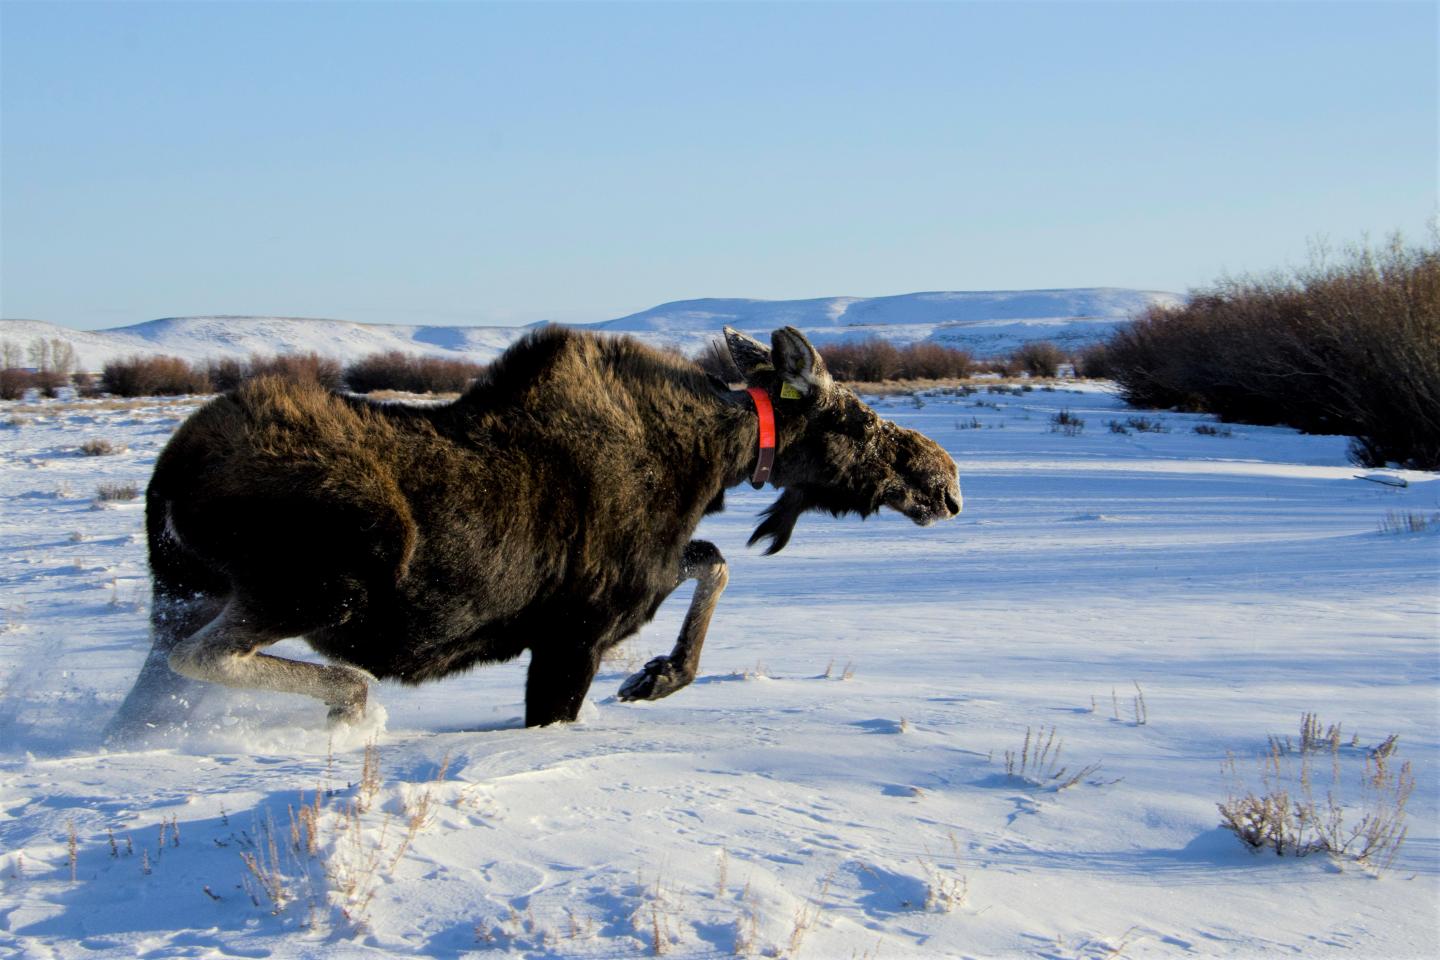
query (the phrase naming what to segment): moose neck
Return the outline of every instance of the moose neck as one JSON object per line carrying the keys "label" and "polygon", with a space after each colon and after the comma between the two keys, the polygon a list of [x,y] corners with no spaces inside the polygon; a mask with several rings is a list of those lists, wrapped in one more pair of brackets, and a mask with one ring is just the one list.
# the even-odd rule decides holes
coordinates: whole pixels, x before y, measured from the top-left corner
{"label": "moose neck", "polygon": [[[749,482],[755,472],[759,453],[760,423],[753,399],[746,390],[720,391],[712,389],[707,385],[699,392],[689,394],[678,407],[656,421],[668,424],[664,442],[669,460],[677,471],[689,473],[690,486],[708,503],[719,498],[725,489]],[[781,457],[788,437],[784,424],[776,423],[776,457]]]}
{"label": "moose neck", "polygon": [[[728,433],[729,440],[725,447],[725,455],[718,460],[725,465],[723,487],[729,487],[751,482],[756,474],[760,453],[763,414],[749,390],[743,389],[726,394],[722,402],[725,412],[721,414],[716,429]],[[783,409],[771,399],[770,415],[773,419],[773,461],[776,469],[783,463],[786,448],[796,437],[801,427],[783,417]]]}

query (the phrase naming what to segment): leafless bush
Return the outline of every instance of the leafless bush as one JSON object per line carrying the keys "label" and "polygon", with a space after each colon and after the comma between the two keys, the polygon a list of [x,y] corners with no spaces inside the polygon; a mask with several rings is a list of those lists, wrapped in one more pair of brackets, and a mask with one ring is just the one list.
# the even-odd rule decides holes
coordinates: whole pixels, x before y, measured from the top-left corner
{"label": "leafless bush", "polygon": [[963,861],[959,843],[952,831],[948,836],[953,866],[946,868],[938,864],[934,858],[920,860],[926,879],[926,896],[924,910],[949,913],[963,905],[968,897],[968,877],[957,873]]}
{"label": "leafless bush", "polygon": [[986,360],[976,364],[976,372],[995,374],[1002,377],[1011,378],[1019,376],[1023,369],[1022,365],[1012,357],[1000,357]]}
{"label": "leafless bush", "polygon": [[117,452],[117,448],[110,441],[103,438],[91,438],[80,444],[79,449],[82,454],[89,456],[100,456],[113,454]]}
{"label": "leafless bush", "polygon": [[[1362,752],[1362,768],[1356,787],[1347,792],[1342,784],[1342,738],[1337,724],[1322,734],[1315,716],[1308,714],[1303,718],[1299,750],[1287,750],[1290,740],[1271,737],[1269,751],[1260,761],[1262,786],[1258,791],[1244,786],[1232,756],[1227,765],[1235,784],[1228,799],[1218,805],[1223,826],[1253,850],[1271,849],[1278,855],[1304,856],[1317,852],[1362,863],[1378,871],[1390,867],[1406,838],[1406,806],[1416,784],[1410,762],[1393,763],[1397,737],[1392,735],[1376,748]],[[1331,780],[1322,798],[1317,795],[1316,764],[1329,755]]]}
{"label": "leafless bush", "polygon": [[1041,340],[1024,343],[1012,353],[1011,360],[1023,371],[1034,377],[1044,377],[1051,378],[1057,376],[1059,365],[1067,361],[1065,353],[1052,342]]}
{"label": "leafless bush", "polygon": [[1397,236],[1382,248],[1352,247],[1336,262],[1318,254],[1312,265],[1287,276],[1229,279],[1193,296],[1180,308],[1155,307],[1115,334],[1107,346],[1113,375],[1128,403],[1211,412],[1226,420],[1265,424],[1286,424],[1309,433],[1350,434],[1352,460],[1368,467],[1393,462],[1421,469],[1440,468],[1440,239],[1424,247],[1406,246]]}
{"label": "leafless bush", "polygon": [[145,396],[194,394],[233,390],[246,380],[258,376],[276,376],[299,382],[309,382],[333,389],[342,386],[342,368],[338,361],[311,352],[302,354],[252,355],[245,361],[234,358],[211,359],[202,363],[191,363],[173,356],[133,357],[105,364],[100,383],[104,391],[119,396]]}
{"label": "leafless bush", "polygon": [[210,392],[211,386],[205,371],[178,357],[162,355],[146,357],[137,355],[124,359],[107,362],[102,370],[101,384],[105,392],[123,397],[194,394]]}
{"label": "leafless bush", "polygon": [[918,342],[909,345],[901,351],[902,376],[911,379],[939,379],[962,378],[969,375],[973,362],[971,355],[965,351],[932,342]]}
{"label": "leafless bush", "polygon": [[1380,532],[1388,534],[1408,534],[1423,533],[1433,530],[1440,530],[1440,513],[1427,514],[1413,511],[1389,511],[1379,524]]}
{"label": "leafless bush", "polygon": [[1067,408],[1051,416],[1051,432],[1059,432],[1072,437],[1077,436],[1084,430],[1085,420],[1071,413]]}
{"label": "leafless bush", "polygon": [[97,500],[102,501],[127,501],[136,499],[139,495],[139,487],[133,482],[102,482],[97,488]]}
{"label": "leafless bush", "polygon": [[248,375],[248,369],[246,364],[237,358],[220,358],[207,361],[206,366],[206,373],[212,388],[218,392],[226,392],[236,389]]}
{"label": "leafless bush", "polygon": [[37,385],[35,377],[30,371],[17,367],[7,367],[0,369],[0,400],[17,400],[22,399],[27,391]]}
{"label": "leafless bush", "polygon": [[889,342],[876,336],[860,341],[835,343],[827,346],[821,352],[826,365],[834,377],[843,381],[861,381],[878,382],[896,379],[901,371],[901,355],[899,349]]}
{"label": "leafless bush", "polygon": [[1108,379],[1111,375],[1107,345],[1103,342],[1090,345],[1082,349],[1072,357],[1072,362],[1078,376],[1089,379]]}
{"label": "leafless bush", "polygon": [[1201,423],[1196,425],[1193,429],[1194,433],[1205,436],[1228,437],[1233,437],[1233,430],[1228,426],[1218,426],[1210,424]]}
{"label": "leafless bush", "polygon": [[826,364],[833,376],[842,381],[876,383],[894,380],[926,380],[962,378],[969,375],[973,362],[971,355],[964,351],[932,342],[922,342],[898,347],[877,336],[865,340],[830,344],[821,351]]}
{"label": "leafless bush", "polygon": [[327,388],[334,389],[341,387],[343,370],[339,362],[312,352],[301,354],[295,353],[270,356],[252,355],[248,361],[246,375],[250,378],[266,375],[279,377],[296,382],[315,383]]}
{"label": "leafless bush", "polygon": [[81,371],[71,375],[71,382],[78,396],[90,398],[98,396],[101,392],[99,379],[95,374]]}
{"label": "leafless bush", "polygon": [[349,389],[363,394],[379,390],[396,390],[411,393],[460,393],[485,370],[483,365],[461,360],[412,355],[397,351],[368,355],[347,366],[344,372],[344,379]]}

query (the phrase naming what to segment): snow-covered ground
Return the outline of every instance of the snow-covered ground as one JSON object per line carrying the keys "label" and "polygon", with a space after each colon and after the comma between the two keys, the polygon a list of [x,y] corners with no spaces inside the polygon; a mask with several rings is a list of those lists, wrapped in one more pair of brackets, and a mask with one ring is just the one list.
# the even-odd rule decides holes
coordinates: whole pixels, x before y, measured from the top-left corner
{"label": "snow-covered ground", "polygon": [[[329,737],[320,707],[290,698],[215,693],[193,733],[138,751],[105,751],[98,736],[145,656],[147,596],[141,501],[96,501],[100,483],[143,485],[158,450],[194,401],[0,406],[0,954],[23,957],[450,956],[472,949],[499,956],[1102,957],[1432,957],[1440,947],[1440,743],[1440,535],[1380,529],[1440,514],[1436,474],[1387,472],[1406,488],[1357,479],[1340,439],[1236,425],[1231,436],[1196,435],[1197,416],[1152,413],[1170,432],[1110,432],[1106,421],[1134,416],[1103,390],[881,399],[883,413],[938,438],[960,462],[966,509],[960,520],[921,530],[893,514],[863,522],[808,516],[783,554],[762,558],[743,543],[769,493],[732,490],[729,509],[701,528],[730,558],[731,574],[695,685],[660,703],[620,704],[612,695],[626,674],[672,644],[689,592],[682,589],[600,675],[578,725],[522,730],[523,664],[496,667],[413,690],[383,684],[369,728]],[[1390,868],[1251,853],[1219,825],[1217,802],[1259,785],[1269,736],[1295,739],[1303,712],[1344,727],[1342,748],[1321,758],[1315,791],[1328,790],[1333,766],[1352,800],[1369,750],[1394,732],[1417,780],[1404,845]],[[1064,746],[1030,779],[1039,730]],[[1052,431],[1051,416],[1065,409],[1086,421],[1078,436]],[[86,457],[79,445],[103,437],[124,451]],[[1299,776],[1294,753],[1281,757],[1283,782]],[[367,739],[379,773],[364,771]]]}

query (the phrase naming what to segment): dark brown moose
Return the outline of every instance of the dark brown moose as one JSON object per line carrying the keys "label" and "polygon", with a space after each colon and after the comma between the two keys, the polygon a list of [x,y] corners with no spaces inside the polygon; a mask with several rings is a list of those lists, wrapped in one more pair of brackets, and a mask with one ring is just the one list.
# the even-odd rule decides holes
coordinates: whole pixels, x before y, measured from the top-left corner
{"label": "dark brown moose", "polygon": [[[624,682],[624,700],[664,698],[694,680],[709,620],[728,578],[725,561],[713,544],[691,538],[703,515],[723,509],[725,489],[750,478],[758,457],[758,401],[745,388],[762,387],[776,418],[773,485],[782,491],[749,541],[769,538],[772,553],[786,545],[800,513],[812,510],[868,515],[889,506],[922,525],[959,514],[961,497],[955,464],[936,442],[884,420],[827,374],[821,357],[798,329],[775,330],[770,346],[727,328],[726,347],[745,383],[730,385],[693,362],[634,342],[550,326],[528,335],[502,355],[463,396],[445,406],[392,405],[273,378],[258,378],[210,402],[181,426],[158,459],[147,493],[146,517],[153,584],[153,649],[111,726],[112,740],[183,721],[205,682],[308,695],[328,704],[331,721],[353,721],[365,713],[368,676],[415,684],[530,651],[525,722],[529,726],[574,720],[605,651],[636,631],[685,578],[699,581],[675,648]],[[302,637],[328,664],[299,662],[259,652],[286,637]]]}

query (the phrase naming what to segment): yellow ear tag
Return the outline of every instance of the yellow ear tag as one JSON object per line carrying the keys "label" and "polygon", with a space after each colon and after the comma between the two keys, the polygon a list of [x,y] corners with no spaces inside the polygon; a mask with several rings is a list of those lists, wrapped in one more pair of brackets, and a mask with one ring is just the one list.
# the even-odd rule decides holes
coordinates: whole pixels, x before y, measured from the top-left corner
{"label": "yellow ear tag", "polygon": [[782,399],[798,399],[802,398],[801,392],[788,382],[784,382],[781,387],[780,395]]}

